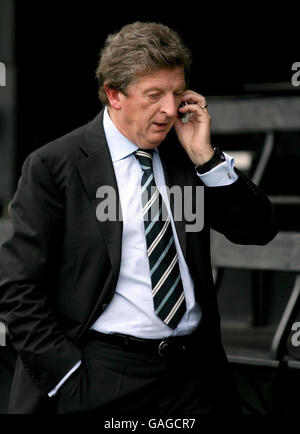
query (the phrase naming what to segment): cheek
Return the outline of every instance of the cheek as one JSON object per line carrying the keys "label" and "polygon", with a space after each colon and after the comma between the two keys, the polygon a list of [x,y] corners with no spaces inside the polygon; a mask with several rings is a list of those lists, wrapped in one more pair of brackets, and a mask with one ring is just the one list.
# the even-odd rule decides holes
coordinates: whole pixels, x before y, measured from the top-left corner
{"label": "cheek", "polygon": [[140,107],[140,108],[137,112],[137,122],[141,127],[143,124],[144,128],[146,128],[152,123],[155,118],[157,111],[154,107],[150,106],[151,107],[145,105],[144,107]]}
{"label": "cheek", "polygon": [[146,102],[139,102],[139,104],[132,104],[128,111],[128,116],[131,121],[131,126],[137,135],[143,135],[147,134],[156,116],[159,111],[159,107],[154,104],[150,104]]}
{"label": "cheek", "polygon": [[139,125],[145,124],[150,118],[151,116],[149,109],[146,104],[138,104],[140,105],[136,105],[132,108],[131,115],[133,119],[134,117],[135,122]]}

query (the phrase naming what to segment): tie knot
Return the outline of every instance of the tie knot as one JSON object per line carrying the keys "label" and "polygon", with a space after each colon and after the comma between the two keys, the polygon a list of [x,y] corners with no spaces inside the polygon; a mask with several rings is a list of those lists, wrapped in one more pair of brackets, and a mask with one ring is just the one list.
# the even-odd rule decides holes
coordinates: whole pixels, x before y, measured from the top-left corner
{"label": "tie knot", "polygon": [[134,153],[141,166],[143,171],[150,170],[152,170],[153,151],[152,149],[148,150],[142,150],[140,149]]}

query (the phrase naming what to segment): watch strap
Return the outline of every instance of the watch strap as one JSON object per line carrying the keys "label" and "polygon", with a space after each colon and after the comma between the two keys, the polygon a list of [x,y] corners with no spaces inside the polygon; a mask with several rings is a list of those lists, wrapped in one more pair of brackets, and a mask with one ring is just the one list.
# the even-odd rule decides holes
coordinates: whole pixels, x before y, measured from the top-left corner
{"label": "watch strap", "polygon": [[195,166],[195,169],[198,174],[203,174],[211,170],[218,165],[225,161],[225,156],[223,152],[218,148],[217,147],[213,147],[214,153],[210,160],[209,160],[203,164],[198,166]]}

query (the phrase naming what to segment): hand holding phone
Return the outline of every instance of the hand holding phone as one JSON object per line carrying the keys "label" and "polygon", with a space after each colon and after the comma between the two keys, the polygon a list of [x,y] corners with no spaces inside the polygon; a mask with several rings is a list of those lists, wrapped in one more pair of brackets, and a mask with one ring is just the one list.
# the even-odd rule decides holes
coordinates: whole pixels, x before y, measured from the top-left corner
{"label": "hand holding phone", "polygon": [[[182,114],[184,113],[179,112],[179,116],[180,116],[182,122],[185,123],[189,122],[189,119],[191,115],[191,113],[189,112]],[[188,105],[188,102],[184,101],[182,101],[179,107],[180,108],[185,106]]]}
{"label": "hand holding phone", "polygon": [[193,163],[197,166],[203,164],[211,158],[213,152],[212,152],[210,132],[211,119],[207,107],[207,103],[204,96],[191,90],[186,90],[181,98],[181,103],[178,108],[178,114],[174,125],[176,133],[180,143],[187,153]]}

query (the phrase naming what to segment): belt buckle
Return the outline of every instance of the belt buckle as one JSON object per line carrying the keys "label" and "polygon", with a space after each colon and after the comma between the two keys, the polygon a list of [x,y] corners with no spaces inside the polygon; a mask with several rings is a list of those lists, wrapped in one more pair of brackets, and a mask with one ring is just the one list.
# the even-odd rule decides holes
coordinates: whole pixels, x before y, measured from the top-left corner
{"label": "belt buckle", "polygon": [[[164,340],[163,340],[159,343],[158,348],[158,353],[160,357],[165,358],[166,358],[172,355],[177,355],[182,354],[186,351],[187,347],[183,344],[177,344],[172,341]],[[166,348],[168,350],[169,348],[169,351],[165,352]]]}
{"label": "belt buckle", "polygon": [[159,343],[158,348],[158,352],[159,356],[163,358],[167,358],[167,354],[165,353],[164,352],[164,348],[165,350],[168,346],[168,342],[165,340],[163,340]]}

